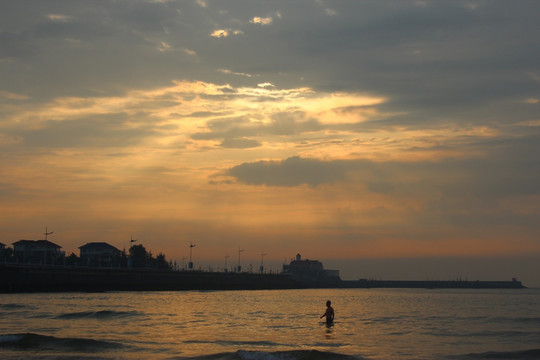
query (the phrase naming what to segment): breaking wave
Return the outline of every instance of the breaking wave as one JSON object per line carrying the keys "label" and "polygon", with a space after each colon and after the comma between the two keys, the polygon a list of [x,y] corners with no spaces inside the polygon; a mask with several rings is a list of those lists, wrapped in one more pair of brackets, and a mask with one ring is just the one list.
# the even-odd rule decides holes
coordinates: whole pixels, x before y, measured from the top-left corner
{"label": "breaking wave", "polygon": [[6,348],[32,350],[49,350],[95,352],[96,351],[112,350],[124,347],[123,345],[112,342],[80,338],[60,338],[52,336],[48,336],[31,333],[25,333],[21,334],[10,334],[0,335],[0,348]]}
{"label": "breaking wave", "polygon": [[6,304],[0,304],[0,309],[19,309],[27,307],[24,305],[10,303]]}
{"label": "breaking wave", "polygon": [[104,310],[100,311],[90,311],[67,313],[56,316],[57,319],[101,319],[122,318],[127,317],[138,316],[142,313],[135,311],[121,311]]}
{"label": "breaking wave", "polygon": [[237,347],[244,346],[276,346],[283,345],[270,341],[244,341],[222,340],[208,341],[202,340],[187,340],[182,343],[189,344],[216,344],[228,346],[233,346]]}
{"label": "breaking wave", "polygon": [[179,357],[174,359],[181,360],[361,360],[364,358],[355,356],[314,350],[304,350],[282,351],[269,352],[263,351],[252,351],[241,350],[231,353],[223,353],[201,356],[185,358]]}
{"label": "breaking wave", "polygon": [[535,360],[540,359],[540,349],[532,349],[530,350],[511,351],[505,352],[495,352],[473,353],[454,357],[452,356],[447,359],[461,359],[465,360],[469,359],[474,360],[498,360],[502,359],[507,360]]}

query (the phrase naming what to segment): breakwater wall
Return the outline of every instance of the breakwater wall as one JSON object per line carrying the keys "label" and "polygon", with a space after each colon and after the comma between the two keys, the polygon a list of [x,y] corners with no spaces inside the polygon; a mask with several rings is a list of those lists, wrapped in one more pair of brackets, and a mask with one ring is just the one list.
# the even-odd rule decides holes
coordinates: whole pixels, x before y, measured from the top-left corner
{"label": "breakwater wall", "polygon": [[62,292],[73,291],[92,292],[115,291],[163,291],[186,290],[245,290],[268,289],[285,289],[298,288],[299,284],[287,276],[278,274],[225,273],[191,271],[170,271],[123,269],[46,267],[0,266],[0,293],[21,292]]}
{"label": "breakwater wall", "polygon": [[525,288],[520,281],[426,281],[388,280],[367,280],[345,281],[339,280],[301,281],[288,275],[276,274],[228,273],[217,272],[154,270],[148,269],[82,268],[0,265],[0,293],[35,292],[67,292],[71,291],[92,292],[115,291],[167,291],[190,290],[261,290],[284,289],[321,288],[382,288],[473,289],[516,289]]}
{"label": "breakwater wall", "polygon": [[342,281],[340,287],[345,288],[415,288],[438,289],[520,289],[525,288],[521,282],[516,280],[508,281],[478,281],[454,280],[444,281],[440,280],[428,281],[388,280],[370,280],[363,279],[355,281]]}

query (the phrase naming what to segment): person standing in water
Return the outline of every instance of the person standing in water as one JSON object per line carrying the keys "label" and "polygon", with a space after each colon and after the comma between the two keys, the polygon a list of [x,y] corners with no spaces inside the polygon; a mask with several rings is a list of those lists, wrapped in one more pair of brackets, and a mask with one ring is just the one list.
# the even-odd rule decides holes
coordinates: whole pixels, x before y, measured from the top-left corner
{"label": "person standing in water", "polygon": [[331,305],[331,301],[329,299],[326,303],[327,308],[325,313],[319,317],[321,318],[326,317],[326,323],[329,324],[333,323],[334,317],[334,310]]}

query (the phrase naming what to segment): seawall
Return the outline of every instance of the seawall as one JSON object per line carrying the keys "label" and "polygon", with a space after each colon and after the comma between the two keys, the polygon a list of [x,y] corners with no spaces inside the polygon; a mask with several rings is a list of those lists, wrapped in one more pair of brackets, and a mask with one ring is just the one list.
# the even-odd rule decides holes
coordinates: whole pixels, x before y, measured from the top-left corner
{"label": "seawall", "polygon": [[44,267],[5,266],[0,265],[0,293],[19,292],[57,292],[76,291],[91,292],[114,291],[162,291],[185,290],[226,290],[287,289],[296,288],[300,285],[287,276],[275,274],[221,273],[193,271],[178,272],[174,271],[123,269]]}
{"label": "seawall", "polygon": [[190,271],[178,271],[143,269],[91,268],[43,267],[8,265],[0,265],[0,293],[35,292],[67,292],[71,291],[92,292],[115,291],[166,291],[189,290],[256,290],[318,288],[420,288],[515,289],[525,288],[520,281],[433,281],[371,280],[343,281],[339,280],[325,281],[301,281],[284,274],[267,274],[233,273]]}
{"label": "seawall", "polygon": [[341,287],[346,288],[416,288],[439,289],[449,288],[456,289],[521,289],[526,287],[521,282],[516,280],[508,281],[476,281],[456,280],[444,281],[440,280],[428,281],[388,280],[367,280],[364,279],[356,281],[342,281]]}

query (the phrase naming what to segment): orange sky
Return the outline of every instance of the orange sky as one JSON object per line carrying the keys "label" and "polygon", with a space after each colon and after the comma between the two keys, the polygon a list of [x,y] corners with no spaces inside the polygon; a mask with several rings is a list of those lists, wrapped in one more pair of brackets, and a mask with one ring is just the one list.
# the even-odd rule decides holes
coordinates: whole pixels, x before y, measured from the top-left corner
{"label": "orange sky", "polygon": [[[305,2],[301,9],[288,1],[256,2],[247,7],[230,1],[156,1],[73,3],[39,3],[30,9],[15,2],[0,11],[0,69],[3,80],[0,84],[0,241],[8,245],[20,239],[39,239],[47,227],[56,233],[50,238],[70,254],[89,241],[104,241],[123,249],[132,235],[154,253],[162,252],[178,262],[188,254],[190,241],[197,243],[197,256],[204,263],[221,262],[225,253],[233,257],[239,246],[246,249],[246,261],[256,262],[264,248],[268,261],[280,262],[300,252],[311,258],[331,261],[363,259],[540,257],[539,137],[540,75],[537,46],[536,3],[523,3],[519,9],[508,3],[479,2],[474,8],[463,2],[446,3],[392,2],[390,7],[372,2]],[[529,259],[527,265],[508,272],[540,284]],[[348,271],[362,278],[361,267]],[[453,277],[456,270],[436,271]]]}

